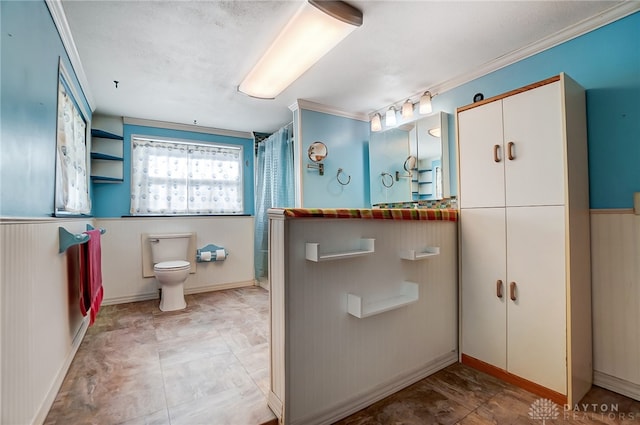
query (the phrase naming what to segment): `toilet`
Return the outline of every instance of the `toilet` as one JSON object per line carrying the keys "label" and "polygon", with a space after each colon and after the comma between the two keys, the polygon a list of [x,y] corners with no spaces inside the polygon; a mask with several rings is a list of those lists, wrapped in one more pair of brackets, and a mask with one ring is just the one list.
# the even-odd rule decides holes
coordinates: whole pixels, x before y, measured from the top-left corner
{"label": "toilet", "polygon": [[184,309],[187,305],[184,296],[184,283],[188,277],[191,267],[190,263],[187,259],[192,233],[181,233],[179,234],[152,234],[148,236],[149,243],[151,247],[154,274],[161,287],[161,299],[159,308],[163,311],[172,311]]}

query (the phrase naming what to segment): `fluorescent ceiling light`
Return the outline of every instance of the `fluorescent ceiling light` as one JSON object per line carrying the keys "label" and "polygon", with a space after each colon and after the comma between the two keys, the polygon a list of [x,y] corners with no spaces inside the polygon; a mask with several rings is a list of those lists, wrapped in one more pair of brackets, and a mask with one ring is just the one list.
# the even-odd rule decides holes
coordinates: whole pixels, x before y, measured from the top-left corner
{"label": "fluorescent ceiling light", "polygon": [[428,133],[432,136],[438,138],[442,137],[441,136],[441,127],[436,127],[428,130]]}
{"label": "fluorescent ceiling light", "polygon": [[305,2],[283,29],[261,58],[239,86],[238,90],[252,97],[271,99],[278,95],[355,29],[362,24],[362,14],[360,10],[340,1],[328,1],[311,0]]}

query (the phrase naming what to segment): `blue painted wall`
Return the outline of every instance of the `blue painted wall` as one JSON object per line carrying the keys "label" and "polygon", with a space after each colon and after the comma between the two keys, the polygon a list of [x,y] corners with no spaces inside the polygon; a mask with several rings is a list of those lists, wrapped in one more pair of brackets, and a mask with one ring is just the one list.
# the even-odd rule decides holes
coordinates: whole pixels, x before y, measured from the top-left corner
{"label": "blue painted wall", "polygon": [[93,203],[94,215],[101,218],[126,216],[130,214],[131,154],[131,134],[186,140],[195,140],[201,142],[221,143],[242,146],[244,158],[243,180],[244,186],[244,213],[254,215],[254,162],[253,139],[248,139],[194,132],[133,125],[124,125],[124,144],[123,148],[124,158],[123,170],[124,182],[113,184],[93,184]]}
{"label": "blue painted wall", "polygon": [[[434,109],[454,114],[457,107],[470,103],[474,94],[481,91],[487,98],[565,71],[587,89],[587,103],[591,208],[632,208],[632,194],[640,189],[640,12],[618,21],[456,88],[433,98]],[[73,70],[45,3],[40,1],[10,2],[1,0],[1,74],[0,215],[6,217],[37,217],[50,215],[53,211],[55,164],[56,101],[59,56],[72,74]],[[325,176],[319,177],[316,171],[302,168],[304,205],[308,207],[365,207],[370,205],[369,192],[367,142],[369,138],[367,123],[317,112],[302,110],[303,168],[308,163],[304,154],[313,140],[323,140],[329,147]],[[127,175],[125,183],[113,185],[93,185],[94,213],[102,218],[128,214],[129,182]],[[253,154],[250,140],[239,139],[245,148],[245,157],[249,162],[245,176],[246,200],[253,199]],[[454,120],[450,120],[451,193],[457,194]],[[343,187],[336,182],[335,173],[340,166],[352,177],[351,184]],[[253,213],[253,202],[247,202],[247,213]],[[82,93],[74,74],[72,84]],[[126,160],[125,174],[130,166]]]}
{"label": "blue painted wall", "polygon": [[60,56],[72,78],[71,82],[82,99],[75,99],[86,106],[86,110],[90,111],[74,73],[68,57],[45,3],[40,1],[0,1],[1,29],[1,105],[0,124],[1,132],[0,155],[0,217],[35,217],[50,216],[53,212],[55,171],[56,126],[58,79],[58,62]]}
{"label": "blue painted wall", "polygon": [[[335,208],[339,207],[350,208],[370,208],[369,185],[369,164],[368,155],[369,123],[325,113],[301,109],[302,166],[303,206],[307,208]],[[307,169],[307,164],[312,163],[308,158],[307,153],[308,147],[315,141],[323,141],[328,147],[328,157],[324,160],[325,172],[324,176],[320,176],[317,169]],[[345,174],[340,179],[344,181],[350,175],[352,180],[345,187],[338,182],[336,176],[338,168],[342,168]]]}
{"label": "blue painted wall", "polygon": [[[565,72],[586,89],[590,180],[590,208],[631,208],[633,204],[633,193],[640,190],[640,12],[620,20],[463,85],[433,98],[434,110],[442,110],[455,115],[456,108],[471,103],[475,93],[482,92],[486,98]],[[450,124],[450,147],[451,182],[452,195],[457,193],[456,164],[455,119],[451,119]]]}

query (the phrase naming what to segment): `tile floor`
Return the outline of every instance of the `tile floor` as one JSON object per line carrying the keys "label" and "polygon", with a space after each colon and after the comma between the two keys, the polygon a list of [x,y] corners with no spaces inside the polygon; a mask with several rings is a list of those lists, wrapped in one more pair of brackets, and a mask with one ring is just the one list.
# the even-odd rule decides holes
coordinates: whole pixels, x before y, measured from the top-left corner
{"label": "tile floor", "polygon": [[[495,424],[502,425],[546,425],[565,424],[569,425],[608,424],[640,425],[640,402],[594,386],[581,402],[576,411],[565,411],[563,406],[556,406],[556,410],[531,418],[528,413],[541,412],[530,410],[540,397],[458,363],[450,366],[394,394],[355,414],[336,423],[335,425],[420,425],[432,424],[475,425]],[[617,413],[603,412],[602,408],[608,410],[617,409]]]}
{"label": "tile floor", "polygon": [[187,295],[187,309],[175,312],[160,312],[157,300],[102,307],[93,326],[89,328],[50,411],[45,421],[46,425],[114,424],[193,425],[258,425],[276,418],[265,403],[269,384],[268,331],[268,292],[258,286],[239,289]]}
{"label": "tile floor", "polygon": [[[265,396],[268,389],[268,292],[258,287],[187,295],[188,308],[184,311],[164,313],[159,310],[157,300],[103,307],[94,325],[87,332],[46,420],[45,425],[123,425],[255,425],[274,421],[273,413],[267,408]],[[459,364],[455,364],[341,421],[336,425],[423,425],[440,424],[463,425],[496,424],[500,425],[603,424],[640,425],[640,402],[594,386],[581,403],[589,405],[574,412],[565,412],[560,408],[556,419],[533,419],[529,417],[530,407],[539,397]],[[601,414],[602,406],[617,409],[617,413]],[[593,404],[601,406],[594,411]]]}

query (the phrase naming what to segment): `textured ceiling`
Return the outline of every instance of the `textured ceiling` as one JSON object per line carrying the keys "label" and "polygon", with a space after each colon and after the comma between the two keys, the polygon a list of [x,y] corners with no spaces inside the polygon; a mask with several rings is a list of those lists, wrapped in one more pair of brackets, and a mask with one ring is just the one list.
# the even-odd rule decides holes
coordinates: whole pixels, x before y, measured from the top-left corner
{"label": "textured ceiling", "polygon": [[300,98],[352,113],[368,113],[470,72],[481,66],[615,6],[616,1],[471,1],[349,1],[364,13],[363,24],[274,100],[253,99],[237,91],[239,83],[300,5],[300,1],[73,1],[61,1],[96,105],[96,113],[191,124],[240,131],[272,132],[292,119],[288,106]]}

